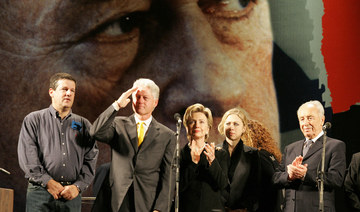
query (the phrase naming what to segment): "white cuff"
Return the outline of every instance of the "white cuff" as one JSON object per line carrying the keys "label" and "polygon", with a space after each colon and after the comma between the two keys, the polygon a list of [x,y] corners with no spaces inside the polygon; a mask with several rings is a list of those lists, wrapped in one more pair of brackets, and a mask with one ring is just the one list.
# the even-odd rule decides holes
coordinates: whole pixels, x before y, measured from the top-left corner
{"label": "white cuff", "polygon": [[116,111],[119,111],[120,109],[120,107],[117,101],[115,101],[112,105]]}

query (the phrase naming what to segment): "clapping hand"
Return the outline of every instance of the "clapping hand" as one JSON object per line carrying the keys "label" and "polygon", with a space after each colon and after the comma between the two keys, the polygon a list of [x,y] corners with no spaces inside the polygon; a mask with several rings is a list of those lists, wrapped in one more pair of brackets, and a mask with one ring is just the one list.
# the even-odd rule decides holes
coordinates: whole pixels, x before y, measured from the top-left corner
{"label": "clapping hand", "polygon": [[190,154],[191,154],[192,161],[196,164],[198,164],[198,163],[200,160],[200,156],[204,148],[204,145],[202,148],[198,148],[195,143],[197,142],[193,141],[192,140],[190,148],[191,150]]}
{"label": "clapping hand", "polygon": [[307,171],[307,164],[302,164],[303,158],[302,156],[297,156],[293,161],[292,163],[287,166],[288,175],[288,179],[291,181],[297,179],[304,179],[305,175]]}
{"label": "clapping hand", "polygon": [[209,145],[210,144],[205,144],[205,148],[204,146],[205,149],[204,154],[205,154],[208,161],[210,165],[210,167],[215,158],[215,144],[213,142]]}

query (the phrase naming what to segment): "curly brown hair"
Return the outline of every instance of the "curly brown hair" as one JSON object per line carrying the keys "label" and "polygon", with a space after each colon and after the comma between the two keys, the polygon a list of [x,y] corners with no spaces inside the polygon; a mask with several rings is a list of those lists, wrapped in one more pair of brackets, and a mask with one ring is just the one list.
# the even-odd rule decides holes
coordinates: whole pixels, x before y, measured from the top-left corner
{"label": "curly brown hair", "polygon": [[263,124],[258,121],[249,119],[248,122],[248,127],[250,132],[251,140],[253,142],[247,142],[245,139],[244,144],[258,149],[260,150],[263,149],[274,155],[276,159],[280,162],[281,160],[282,154],[275,141],[272,137],[268,130]]}

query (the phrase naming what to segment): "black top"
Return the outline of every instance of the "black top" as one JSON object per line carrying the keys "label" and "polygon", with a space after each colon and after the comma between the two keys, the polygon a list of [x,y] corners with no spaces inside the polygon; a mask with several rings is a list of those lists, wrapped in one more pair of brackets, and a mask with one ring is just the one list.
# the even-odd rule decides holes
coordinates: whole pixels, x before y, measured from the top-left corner
{"label": "black top", "polygon": [[201,212],[224,211],[224,200],[222,199],[221,192],[228,184],[226,164],[226,160],[227,156],[225,151],[217,148],[215,151],[215,158],[211,166],[209,164],[203,151],[200,156],[200,160],[198,164],[192,162],[190,153],[191,149],[186,144],[181,151],[180,156],[180,187],[179,198],[180,204],[178,209],[182,212]]}
{"label": "black top", "polygon": [[261,171],[261,188],[259,206],[260,206],[258,211],[265,212],[272,212],[277,211],[275,212],[281,211],[281,205],[283,202],[283,197],[281,189],[275,187],[272,181],[272,177],[275,172],[275,170],[279,167],[279,163],[276,159],[274,155],[265,150],[259,150],[260,155]]}
{"label": "black top", "polygon": [[233,209],[247,209],[247,211],[257,211],[259,207],[260,179],[261,174],[260,159],[259,153],[257,149],[244,145],[241,139],[235,148],[230,158],[229,147],[226,141],[223,142],[222,147],[226,152],[228,157],[227,162],[229,181],[227,188],[222,192],[223,197],[227,200],[226,207]]}

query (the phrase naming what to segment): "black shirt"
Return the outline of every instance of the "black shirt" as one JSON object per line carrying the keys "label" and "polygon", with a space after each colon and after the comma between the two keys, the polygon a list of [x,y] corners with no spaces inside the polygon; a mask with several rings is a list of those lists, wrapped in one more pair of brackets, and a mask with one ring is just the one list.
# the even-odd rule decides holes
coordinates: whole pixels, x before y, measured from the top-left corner
{"label": "black shirt", "polygon": [[90,139],[89,130],[91,125],[88,120],[71,112],[63,119],[60,118],[57,111],[51,106],[48,108],[33,112],[27,115],[24,119],[19,137],[18,150],[18,157],[20,166],[25,173],[25,177],[31,182],[45,187],[51,178],[58,182],[70,182],[78,186],[83,192],[92,181],[95,173],[95,167],[98,154],[98,149],[94,140]]}

